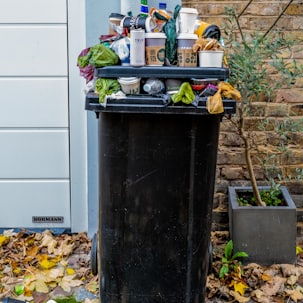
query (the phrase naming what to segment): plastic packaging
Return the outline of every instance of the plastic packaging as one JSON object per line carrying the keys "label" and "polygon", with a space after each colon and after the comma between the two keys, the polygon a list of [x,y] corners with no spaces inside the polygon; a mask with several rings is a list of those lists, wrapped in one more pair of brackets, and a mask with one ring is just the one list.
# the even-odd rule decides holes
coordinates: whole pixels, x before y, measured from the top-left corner
{"label": "plastic packaging", "polygon": [[130,40],[128,37],[124,37],[120,39],[113,42],[110,47],[119,57],[121,61],[121,65],[130,65]]}
{"label": "plastic packaging", "polygon": [[121,77],[119,78],[118,79],[119,84],[120,83],[122,91],[126,94],[139,94],[140,90],[140,82],[141,78],[135,77]]}
{"label": "plastic packaging", "polygon": [[218,26],[214,24],[210,24],[206,22],[204,22],[200,20],[196,20],[195,23],[195,29],[194,33],[203,38],[211,38],[215,39],[220,40],[221,36],[221,32],[219,27]]}
{"label": "plastic packaging", "polygon": [[124,17],[125,16],[117,13],[111,13],[109,16],[109,34],[112,35],[118,34],[122,34],[123,29],[122,29],[120,25],[121,21]]}
{"label": "plastic packaging", "polygon": [[160,80],[155,78],[149,78],[146,82],[143,87],[143,90],[149,94],[155,94],[164,92],[165,88],[165,87],[164,83]]}
{"label": "plastic packaging", "polygon": [[150,11],[150,15],[154,21],[154,22],[156,25],[156,26],[153,31],[156,32],[162,32],[164,26],[169,19],[171,19],[172,15],[172,12],[168,12],[166,9],[167,6],[166,3],[162,2],[160,3],[159,4],[159,8],[157,9],[153,7]]}

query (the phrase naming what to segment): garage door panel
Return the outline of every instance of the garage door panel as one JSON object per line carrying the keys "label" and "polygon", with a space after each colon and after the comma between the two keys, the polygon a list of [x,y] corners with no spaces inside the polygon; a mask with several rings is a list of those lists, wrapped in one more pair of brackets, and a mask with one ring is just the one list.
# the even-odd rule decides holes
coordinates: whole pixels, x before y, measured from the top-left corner
{"label": "garage door panel", "polygon": [[[41,180],[33,180],[25,181],[21,180],[13,181],[4,181],[0,180],[1,201],[3,208],[0,214],[0,224],[1,228],[20,228],[24,227],[29,228],[31,227],[42,228],[52,227],[61,228],[70,226],[70,204],[65,202],[70,200],[69,185],[69,181],[65,180],[49,180],[45,181]],[[33,217],[40,219],[41,223],[32,223]]]}
{"label": "garage door panel", "polygon": [[66,22],[67,16],[66,4],[66,0],[25,0],[1,0],[0,23],[61,23]]}
{"label": "garage door panel", "polygon": [[0,37],[1,45],[6,46],[0,48],[0,58],[6,58],[6,60],[0,60],[0,76],[67,76],[67,36],[66,25],[41,25],[37,26],[33,25],[25,26],[6,26],[0,27]]}
{"label": "garage door panel", "polygon": [[63,78],[56,79],[50,78],[8,78],[2,79],[0,77],[0,105],[1,109],[0,114],[0,127],[68,127],[68,86],[67,79]]}
{"label": "garage door panel", "polygon": [[68,134],[68,130],[0,130],[0,140],[1,144],[0,153],[0,178],[69,178],[69,155]]}

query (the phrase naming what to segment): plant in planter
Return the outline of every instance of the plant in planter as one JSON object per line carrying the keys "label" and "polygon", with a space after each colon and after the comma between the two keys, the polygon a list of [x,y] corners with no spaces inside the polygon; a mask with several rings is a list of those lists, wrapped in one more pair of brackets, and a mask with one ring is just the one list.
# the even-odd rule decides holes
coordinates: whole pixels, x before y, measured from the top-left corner
{"label": "plant in planter", "polygon": [[[303,75],[303,67],[297,65],[295,60],[285,60],[281,55],[282,51],[289,50],[297,42],[293,39],[287,39],[279,32],[272,32],[273,27],[282,15],[278,16],[276,21],[264,35],[258,32],[245,35],[242,30],[239,20],[244,11],[237,15],[234,8],[227,8],[226,12],[229,18],[225,28],[226,57],[230,73],[230,82],[241,92],[242,98],[237,107],[237,114],[230,119],[243,143],[246,165],[251,183],[251,187],[242,188],[238,187],[229,188],[229,209],[230,233],[234,244],[235,250],[247,252],[249,256],[246,261],[258,262],[262,264],[279,263],[294,263],[296,258],[295,252],[296,230],[296,208],[286,188],[279,184],[285,177],[278,161],[284,152],[286,155],[294,133],[303,130],[303,122],[297,121],[297,128],[291,128],[295,123],[285,124],[285,120],[291,121],[289,117],[274,121],[266,119],[263,108],[257,106],[260,100],[268,102],[272,101],[277,91],[283,87],[291,87],[295,82],[297,78]],[[249,127],[250,117],[259,117],[259,128],[272,129],[272,133],[276,140],[277,145],[275,150],[266,151],[266,147],[255,142],[254,132]],[[264,179],[269,182],[269,186],[259,188],[254,167],[257,157],[261,162],[264,172]],[[248,201],[249,197],[243,197],[244,193],[250,192],[253,200]],[[242,192],[242,197],[237,194],[238,190]],[[244,206],[243,202],[253,206]],[[237,202],[242,200],[242,206]]]}

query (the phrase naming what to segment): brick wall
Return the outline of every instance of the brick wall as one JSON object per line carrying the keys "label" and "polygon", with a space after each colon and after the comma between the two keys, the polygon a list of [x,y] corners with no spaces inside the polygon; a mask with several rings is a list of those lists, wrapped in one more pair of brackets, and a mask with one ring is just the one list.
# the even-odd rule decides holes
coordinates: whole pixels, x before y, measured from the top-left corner
{"label": "brick wall", "polygon": [[[265,117],[270,121],[286,120],[288,116],[297,119],[303,119],[303,79],[298,79],[294,88],[290,89],[285,88],[278,91],[274,101],[269,103],[258,99],[253,105],[261,114],[249,119],[246,124],[254,136],[259,156],[261,150],[265,154],[276,153],[279,165],[277,167],[284,176],[293,176],[290,180],[285,182],[297,206],[298,222],[298,234],[302,234],[303,226],[303,180],[295,180],[296,168],[303,168],[303,133],[295,133],[288,156],[276,151],[279,141],[273,128],[269,127],[261,131],[258,126],[260,118]],[[249,185],[249,181],[245,163],[241,140],[235,132],[230,122],[225,118],[221,124],[217,168],[217,174],[214,200],[213,225],[213,230],[228,230],[227,197],[227,189],[229,185]],[[267,30],[275,21],[280,12],[287,8],[279,22],[275,25],[275,29],[280,29],[289,37],[293,36],[303,39],[303,1],[295,1],[287,7],[289,1],[272,0],[270,1],[260,0],[252,1],[240,19],[242,29],[248,32],[257,30],[262,32]],[[236,6],[239,13],[250,1],[232,1],[182,0],[182,6],[197,8],[200,20],[223,27],[225,20],[224,7]],[[303,65],[303,43],[282,55],[286,58],[295,59]],[[264,184],[264,172],[255,156],[254,161],[258,184]]]}

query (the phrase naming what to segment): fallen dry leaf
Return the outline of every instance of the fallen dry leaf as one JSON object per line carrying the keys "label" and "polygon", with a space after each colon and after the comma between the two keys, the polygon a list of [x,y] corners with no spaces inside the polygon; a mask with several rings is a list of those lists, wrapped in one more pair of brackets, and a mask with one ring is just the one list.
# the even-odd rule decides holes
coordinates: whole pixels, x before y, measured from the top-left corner
{"label": "fallen dry leaf", "polygon": [[272,280],[272,276],[264,273],[264,274],[261,275],[262,280],[265,281],[271,281]]}
{"label": "fallen dry leaf", "polygon": [[297,283],[298,279],[299,278],[295,275],[291,275],[291,276],[287,278],[286,283],[291,286],[295,285]]}
{"label": "fallen dry leaf", "polygon": [[250,297],[246,297],[242,296],[238,293],[236,291],[232,291],[231,289],[230,294],[230,295],[234,297],[237,302],[241,303],[245,303],[249,301],[250,299]]}
{"label": "fallen dry leaf", "polygon": [[297,289],[289,290],[288,289],[285,291],[286,293],[293,301],[297,303],[299,301],[297,300],[301,300],[303,299],[303,295],[301,291],[301,289]]}
{"label": "fallen dry leaf", "polygon": [[49,255],[50,254],[54,253],[54,250],[57,245],[57,241],[53,236],[49,230],[47,230],[43,233],[42,244],[41,242],[40,247],[47,247]]}
{"label": "fallen dry leaf", "polygon": [[242,282],[235,282],[233,286],[234,286],[234,290],[240,294],[242,297],[245,293],[245,291],[248,287],[249,286],[245,283],[241,281]]}
{"label": "fallen dry leaf", "polygon": [[68,238],[62,241],[57,249],[55,247],[54,252],[54,254],[60,256],[68,256],[73,252],[74,244],[75,243],[70,243],[70,239]]}
{"label": "fallen dry leaf", "polygon": [[271,297],[270,299],[267,295],[264,294],[262,290],[258,289],[257,289],[251,292],[251,296],[254,300],[255,301],[261,303],[272,303]]}
{"label": "fallen dry leaf", "polygon": [[76,287],[82,285],[83,285],[83,281],[75,279],[75,275],[70,275],[72,276],[64,276],[60,282],[59,281],[58,285],[61,286],[64,291],[69,292],[70,292],[72,287]]}
{"label": "fallen dry leaf", "polygon": [[49,256],[47,255],[39,255],[38,258],[39,264],[42,269],[50,269],[56,266],[57,266],[58,261],[55,259],[49,259]]}
{"label": "fallen dry leaf", "polygon": [[279,293],[282,287],[283,289],[285,281],[285,280],[286,279],[279,276],[274,276],[272,280],[264,284],[261,288],[262,292],[267,296],[273,296],[277,295],[278,291]]}

